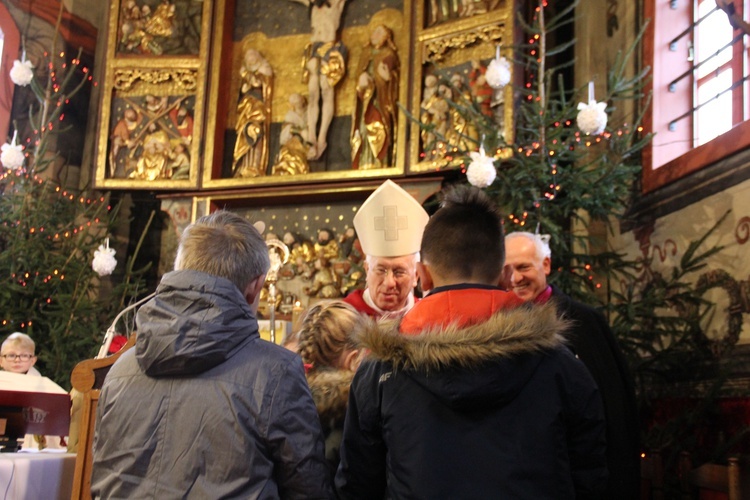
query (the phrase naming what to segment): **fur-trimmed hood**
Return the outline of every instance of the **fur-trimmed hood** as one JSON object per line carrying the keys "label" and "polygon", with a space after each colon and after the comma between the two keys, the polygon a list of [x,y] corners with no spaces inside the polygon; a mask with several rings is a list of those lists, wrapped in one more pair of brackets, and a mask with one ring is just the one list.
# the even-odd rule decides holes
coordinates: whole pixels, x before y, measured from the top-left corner
{"label": "fur-trimmed hood", "polygon": [[461,328],[452,323],[445,327],[428,327],[416,335],[402,335],[396,322],[381,323],[370,326],[358,339],[362,347],[369,350],[368,359],[389,363],[395,370],[401,370],[450,406],[472,407],[501,405],[513,399],[531,377],[547,352],[560,348],[564,342],[563,334],[568,325],[565,320],[558,318],[554,302],[543,305],[534,305],[499,311],[483,322]]}
{"label": "fur-trimmed hood", "polygon": [[321,422],[324,426],[333,425],[338,422],[342,424],[344,419],[349,396],[349,392],[354,373],[348,370],[326,369],[316,369],[307,374],[307,379]]}
{"label": "fur-trimmed hood", "polygon": [[417,335],[404,335],[399,332],[397,321],[373,323],[359,336],[358,342],[369,351],[369,357],[392,363],[394,367],[430,371],[448,367],[471,367],[498,358],[507,358],[521,354],[555,348],[564,342],[563,334],[569,324],[565,320],[558,318],[554,302],[542,305],[530,305],[497,313],[485,322],[464,328],[451,324],[447,328],[429,327]]}

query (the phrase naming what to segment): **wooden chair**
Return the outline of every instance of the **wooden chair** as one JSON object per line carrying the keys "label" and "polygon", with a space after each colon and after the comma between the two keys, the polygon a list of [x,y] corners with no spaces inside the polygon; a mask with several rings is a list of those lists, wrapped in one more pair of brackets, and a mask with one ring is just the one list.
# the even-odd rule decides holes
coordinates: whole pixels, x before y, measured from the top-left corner
{"label": "wooden chair", "polygon": [[135,335],[131,335],[127,342],[116,354],[103,358],[85,360],[77,364],[71,375],[71,383],[74,389],[82,393],[82,403],[80,416],[77,452],[72,493],[72,499],[89,500],[91,496],[92,448],[95,429],[96,410],[101,389],[107,373],[116,360],[135,343]]}
{"label": "wooden chair", "polygon": [[688,452],[681,452],[679,467],[680,473],[680,482],[683,498],[685,500],[709,498],[713,499],[742,500],[742,491],[746,491],[746,494],[750,494],[750,486],[747,479],[742,477],[740,464],[738,457],[730,457],[726,465],[711,463],[707,463],[693,469],[691,458]]}
{"label": "wooden chair", "polygon": [[662,458],[660,452],[652,452],[647,454],[643,454],[641,458],[641,500],[664,500],[664,474]]}

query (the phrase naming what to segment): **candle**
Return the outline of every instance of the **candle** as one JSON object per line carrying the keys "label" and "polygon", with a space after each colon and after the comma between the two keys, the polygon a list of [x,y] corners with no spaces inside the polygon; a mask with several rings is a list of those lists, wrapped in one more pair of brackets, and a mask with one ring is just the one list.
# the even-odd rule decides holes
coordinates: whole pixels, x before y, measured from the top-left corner
{"label": "candle", "polygon": [[302,313],[304,309],[301,305],[300,301],[296,301],[292,310],[292,328],[297,329],[299,320],[301,319]]}
{"label": "candle", "polygon": [[595,102],[594,84],[593,80],[589,82],[588,93],[588,100],[590,104],[593,100]]}

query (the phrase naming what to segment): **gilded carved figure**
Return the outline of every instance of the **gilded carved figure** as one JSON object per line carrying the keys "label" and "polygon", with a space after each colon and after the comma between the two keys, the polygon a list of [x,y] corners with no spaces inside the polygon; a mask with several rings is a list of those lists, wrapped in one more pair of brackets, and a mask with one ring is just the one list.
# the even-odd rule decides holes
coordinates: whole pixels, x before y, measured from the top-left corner
{"label": "gilded carved figure", "polygon": [[283,240],[290,250],[289,264],[292,269],[294,275],[301,275],[309,272],[309,264],[313,262],[315,258],[315,251],[313,243],[307,239],[299,235],[294,234],[290,232],[286,232],[283,236]]}
{"label": "gilded carved figure", "polygon": [[265,175],[268,162],[268,143],[271,119],[271,106],[273,79],[273,71],[267,60],[256,49],[247,49],[244,55],[243,63],[240,69],[240,94],[235,125],[236,139],[233,155],[233,161],[232,172],[234,177],[248,178],[261,176]]}
{"label": "gilded carved figure", "polygon": [[329,259],[320,255],[314,262],[315,271],[313,275],[312,283],[310,287],[306,287],[304,291],[309,297],[328,298],[335,298],[341,296],[339,279],[330,263]]}
{"label": "gilded carved figure", "polygon": [[195,29],[201,25],[203,3],[189,0],[163,0],[155,6],[153,2],[145,3],[141,0],[127,0],[122,2],[120,10],[120,18],[117,51],[124,54],[157,55],[197,54],[200,46],[200,29]]}
{"label": "gilded carved figure", "polygon": [[182,140],[186,145],[190,145],[192,141],[194,120],[191,112],[186,106],[182,105],[169,111],[169,117],[172,121]]}
{"label": "gilded carved figure", "polygon": [[307,114],[307,102],[304,96],[294,92],[289,98],[289,109],[285,115],[279,139],[280,147],[277,159],[272,170],[272,175],[294,175],[310,173],[307,157],[308,141]]}
{"label": "gilded carved figure", "polygon": [[428,74],[425,78],[425,87],[421,104],[420,120],[424,127],[421,133],[422,148],[425,160],[433,160],[444,157],[445,152],[445,139],[448,132],[450,106],[448,102],[451,98],[452,94],[450,89],[447,85],[439,83],[437,76]]}
{"label": "gilded carved figure", "polygon": [[309,96],[307,112],[308,136],[310,143],[307,154],[308,158],[314,160],[319,159],[327,148],[328,130],[334,115],[335,95],[334,89],[345,74],[345,62],[347,55],[347,49],[337,36],[343,10],[346,0],[290,0],[310,7],[311,39],[305,50],[304,59],[303,81],[307,83]]}
{"label": "gilded carved figure", "polygon": [[[449,115],[450,121],[450,125],[447,131],[447,138],[448,145],[461,151],[470,151],[476,149],[478,134],[476,128],[460,111],[457,107],[451,107]],[[453,101],[463,106],[470,106],[472,101],[471,91],[467,87],[463,77],[458,73],[454,73],[451,78]]]}
{"label": "gilded carved figure", "polygon": [[142,152],[136,163],[136,169],[130,174],[130,178],[151,181],[161,178],[171,178],[171,172],[168,168],[171,154],[171,149],[169,137],[165,131],[153,123],[148,126],[148,131],[143,140],[143,145]]}
{"label": "gilded carved figure", "polygon": [[175,6],[167,0],[163,0],[154,11],[150,18],[146,21],[145,26],[146,32],[153,36],[168,37],[172,36],[174,29]]}
{"label": "gilded carved figure", "polygon": [[314,250],[317,257],[324,257],[330,260],[338,258],[339,254],[339,245],[328,229],[322,229],[318,231],[317,240],[314,245]]}
{"label": "gilded carved figure", "polygon": [[493,117],[492,106],[492,100],[494,91],[486,81],[486,76],[487,67],[478,60],[471,60],[471,69],[469,73],[469,85],[476,104],[478,105],[480,110],[486,117]]}
{"label": "gilded carved figure", "polygon": [[181,143],[177,143],[173,149],[173,154],[171,158],[170,167],[169,167],[172,173],[171,178],[175,180],[182,179],[188,179],[190,170],[190,159],[185,145]]}
{"label": "gilded carved figure", "polygon": [[109,167],[110,177],[115,177],[118,172],[118,164],[123,162],[120,153],[131,148],[133,144],[132,139],[134,136],[137,128],[140,124],[142,120],[142,115],[132,108],[128,107],[123,111],[123,115],[114,126],[110,135],[111,144],[109,158]]}
{"label": "gilded carved figure", "polygon": [[371,33],[369,42],[366,46],[357,70],[356,103],[352,123],[352,129],[350,140],[352,151],[352,169],[373,169],[393,166],[397,121],[397,109],[400,63],[392,32],[386,25],[378,25]]}

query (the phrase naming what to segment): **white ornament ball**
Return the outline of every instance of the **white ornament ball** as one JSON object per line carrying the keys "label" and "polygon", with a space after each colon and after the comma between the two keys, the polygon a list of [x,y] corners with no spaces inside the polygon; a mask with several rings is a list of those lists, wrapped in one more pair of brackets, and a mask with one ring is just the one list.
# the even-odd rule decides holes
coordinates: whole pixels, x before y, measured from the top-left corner
{"label": "white ornament ball", "polygon": [[18,144],[9,144],[5,143],[0,148],[0,162],[5,168],[12,169],[17,169],[23,165],[25,158],[23,151],[23,146]]}
{"label": "white ornament ball", "polygon": [[489,187],[495,179],[497,174],[494,164],[493,158],[486,156],[483,150],[479,152],[471,152],[469,156],[473,159],[466,170],[467,179],[471,185],[481,188]]}
{"label": "white ornament ball", "polygon": [[20,86],[26,86],[30,84],[33,78],[33,66],[30,60],[25,61],[15,60],[11,69],[9,75],[14,84]]}
{"label": "white ornament ball", "polygon": [[111,275],[116,266],[117,262],[114,256],[116,252],[113,248],[105,247],[105,245],[100,245],[94,253],[94,258],[92,264],[92,269],[101,276]]}
{"label": "white ornament ball", "polygon": [[487,84],[494,89],[500,89],[507,85],[510,81],[511,77],[510,64],[504,56],[500,58],[494,58],[489,64],[485,76]]}
{"label": "white ornament ball", "polygon": [[606,112],[606,102],[597,102],[592,100],[587,104],[579,103],[578,108],[579,112],[576,119],[577,125],[581,131],[588,135],[597,135],[602,133],[606,127],[608,118]]}

